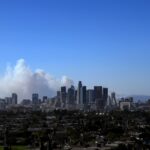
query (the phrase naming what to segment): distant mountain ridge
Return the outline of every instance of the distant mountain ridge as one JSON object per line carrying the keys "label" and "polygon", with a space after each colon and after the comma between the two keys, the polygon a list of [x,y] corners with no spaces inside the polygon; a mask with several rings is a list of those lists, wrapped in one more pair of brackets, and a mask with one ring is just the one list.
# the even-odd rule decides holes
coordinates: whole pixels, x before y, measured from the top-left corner
{"label": "distant mountain ridge", "polygon": [[146,100],[150,99],[150,96],[146,95],[131,95],[126,97],[133,97],[134,101],[148,101]]}

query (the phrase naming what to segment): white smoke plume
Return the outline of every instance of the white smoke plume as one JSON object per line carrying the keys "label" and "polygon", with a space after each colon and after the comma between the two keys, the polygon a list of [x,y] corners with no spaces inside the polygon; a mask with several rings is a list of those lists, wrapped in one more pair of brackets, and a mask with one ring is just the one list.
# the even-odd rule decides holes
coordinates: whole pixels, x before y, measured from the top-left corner
{"label": "white smoke plume", "polygon": [[73,84],[73,80],[69,79],[68,77],[64,76],[60,79],[57,79],[53,77],[49,74],[40,69],[33,71],[26,64],[24,59],[19,59],[16,64],[16,65],[12,67],[8,66],[4,75],[0,77],[0,97],[4,97],[12,95],[10,94],[13,93],[17,93],[19,102],[23,99],[26,98],[31,98],[32,93],[37,93],[41,96],[39,97],[46,96],[50,96],[48,97],[54,96],[56,95],[56,91],[60,89],[61,86],[65,86],[69,87]]}

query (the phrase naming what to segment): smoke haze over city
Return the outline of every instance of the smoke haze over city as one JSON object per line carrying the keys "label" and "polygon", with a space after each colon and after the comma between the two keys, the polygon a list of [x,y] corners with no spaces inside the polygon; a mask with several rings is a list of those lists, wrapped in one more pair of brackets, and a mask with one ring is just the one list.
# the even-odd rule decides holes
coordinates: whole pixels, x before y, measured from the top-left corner
{"label": "smoke haze over city", "polygon": [[66,76],[62,76],[62,78],[61,79],[57,79],[44,71],[40,69],[35,70],[37,71],[32,71],[28,65],[26,63],[24,59],[19,59],[16,64],[17,65],[13,66],[8,65],[6,71],[4,75],[0,77],[0,96],[3,97],[11,95],[13,92],[17,93],[20,101],[24,98],[31,98],[32,93],[39,93],[39,94],[41,97],[46,95],[47,96],[51,96],[49,97],[56,95],[56,91],[61,87],[59,86],[64,86],[71,87],[69,86],[73,85],[73,80],[70,79]]}

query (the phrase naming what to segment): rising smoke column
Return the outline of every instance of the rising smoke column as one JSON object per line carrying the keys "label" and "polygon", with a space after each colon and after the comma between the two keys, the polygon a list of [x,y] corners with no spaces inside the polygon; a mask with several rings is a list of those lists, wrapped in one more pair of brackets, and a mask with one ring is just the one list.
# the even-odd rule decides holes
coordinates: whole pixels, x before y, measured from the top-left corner
{"label": "rising smoke column", "polygon": [[2,76],[0,78],[0,97],[4,97],[9,96],[14,92],[18,94],[19,100],[20,101],[25,98],[31,98],[32,93],[39,93],[39,94],[41,97],[45,95],[50,97],[55,95],[57,90],[61,87],[59,86],[65,86],[69,87],[73,84],[73,80],[72,80],[65,76],[61,76],[63,77],[61,79],[57,79],[53,77],[48,73],[47,73],[41,69],[37,69],[36,71],[32,71],[27,64],[26,64],[24,59],[19,59],[14,67],[8,66],[6,69],[6,73]]}

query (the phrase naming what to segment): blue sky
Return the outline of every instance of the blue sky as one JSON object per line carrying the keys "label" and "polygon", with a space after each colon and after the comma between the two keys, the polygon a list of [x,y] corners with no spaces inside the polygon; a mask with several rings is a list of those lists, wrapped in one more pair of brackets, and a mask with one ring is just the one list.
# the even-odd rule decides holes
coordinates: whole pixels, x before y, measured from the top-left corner
{"label": "blue sky", "polygon": [[88,87],[92,87],[94,84],[108,86],[112,91],[114,90],[119,94],[143,94],[150,95],[150,43],[150,0],[12,0],[0,0],[0,57],[0,73],[3,74],[7,63],[15,64],[19,58],[24,58],[32,69],[41,68],[59,79],[63,75],[67,75],[77,83],[78,80],[82,80]]}

